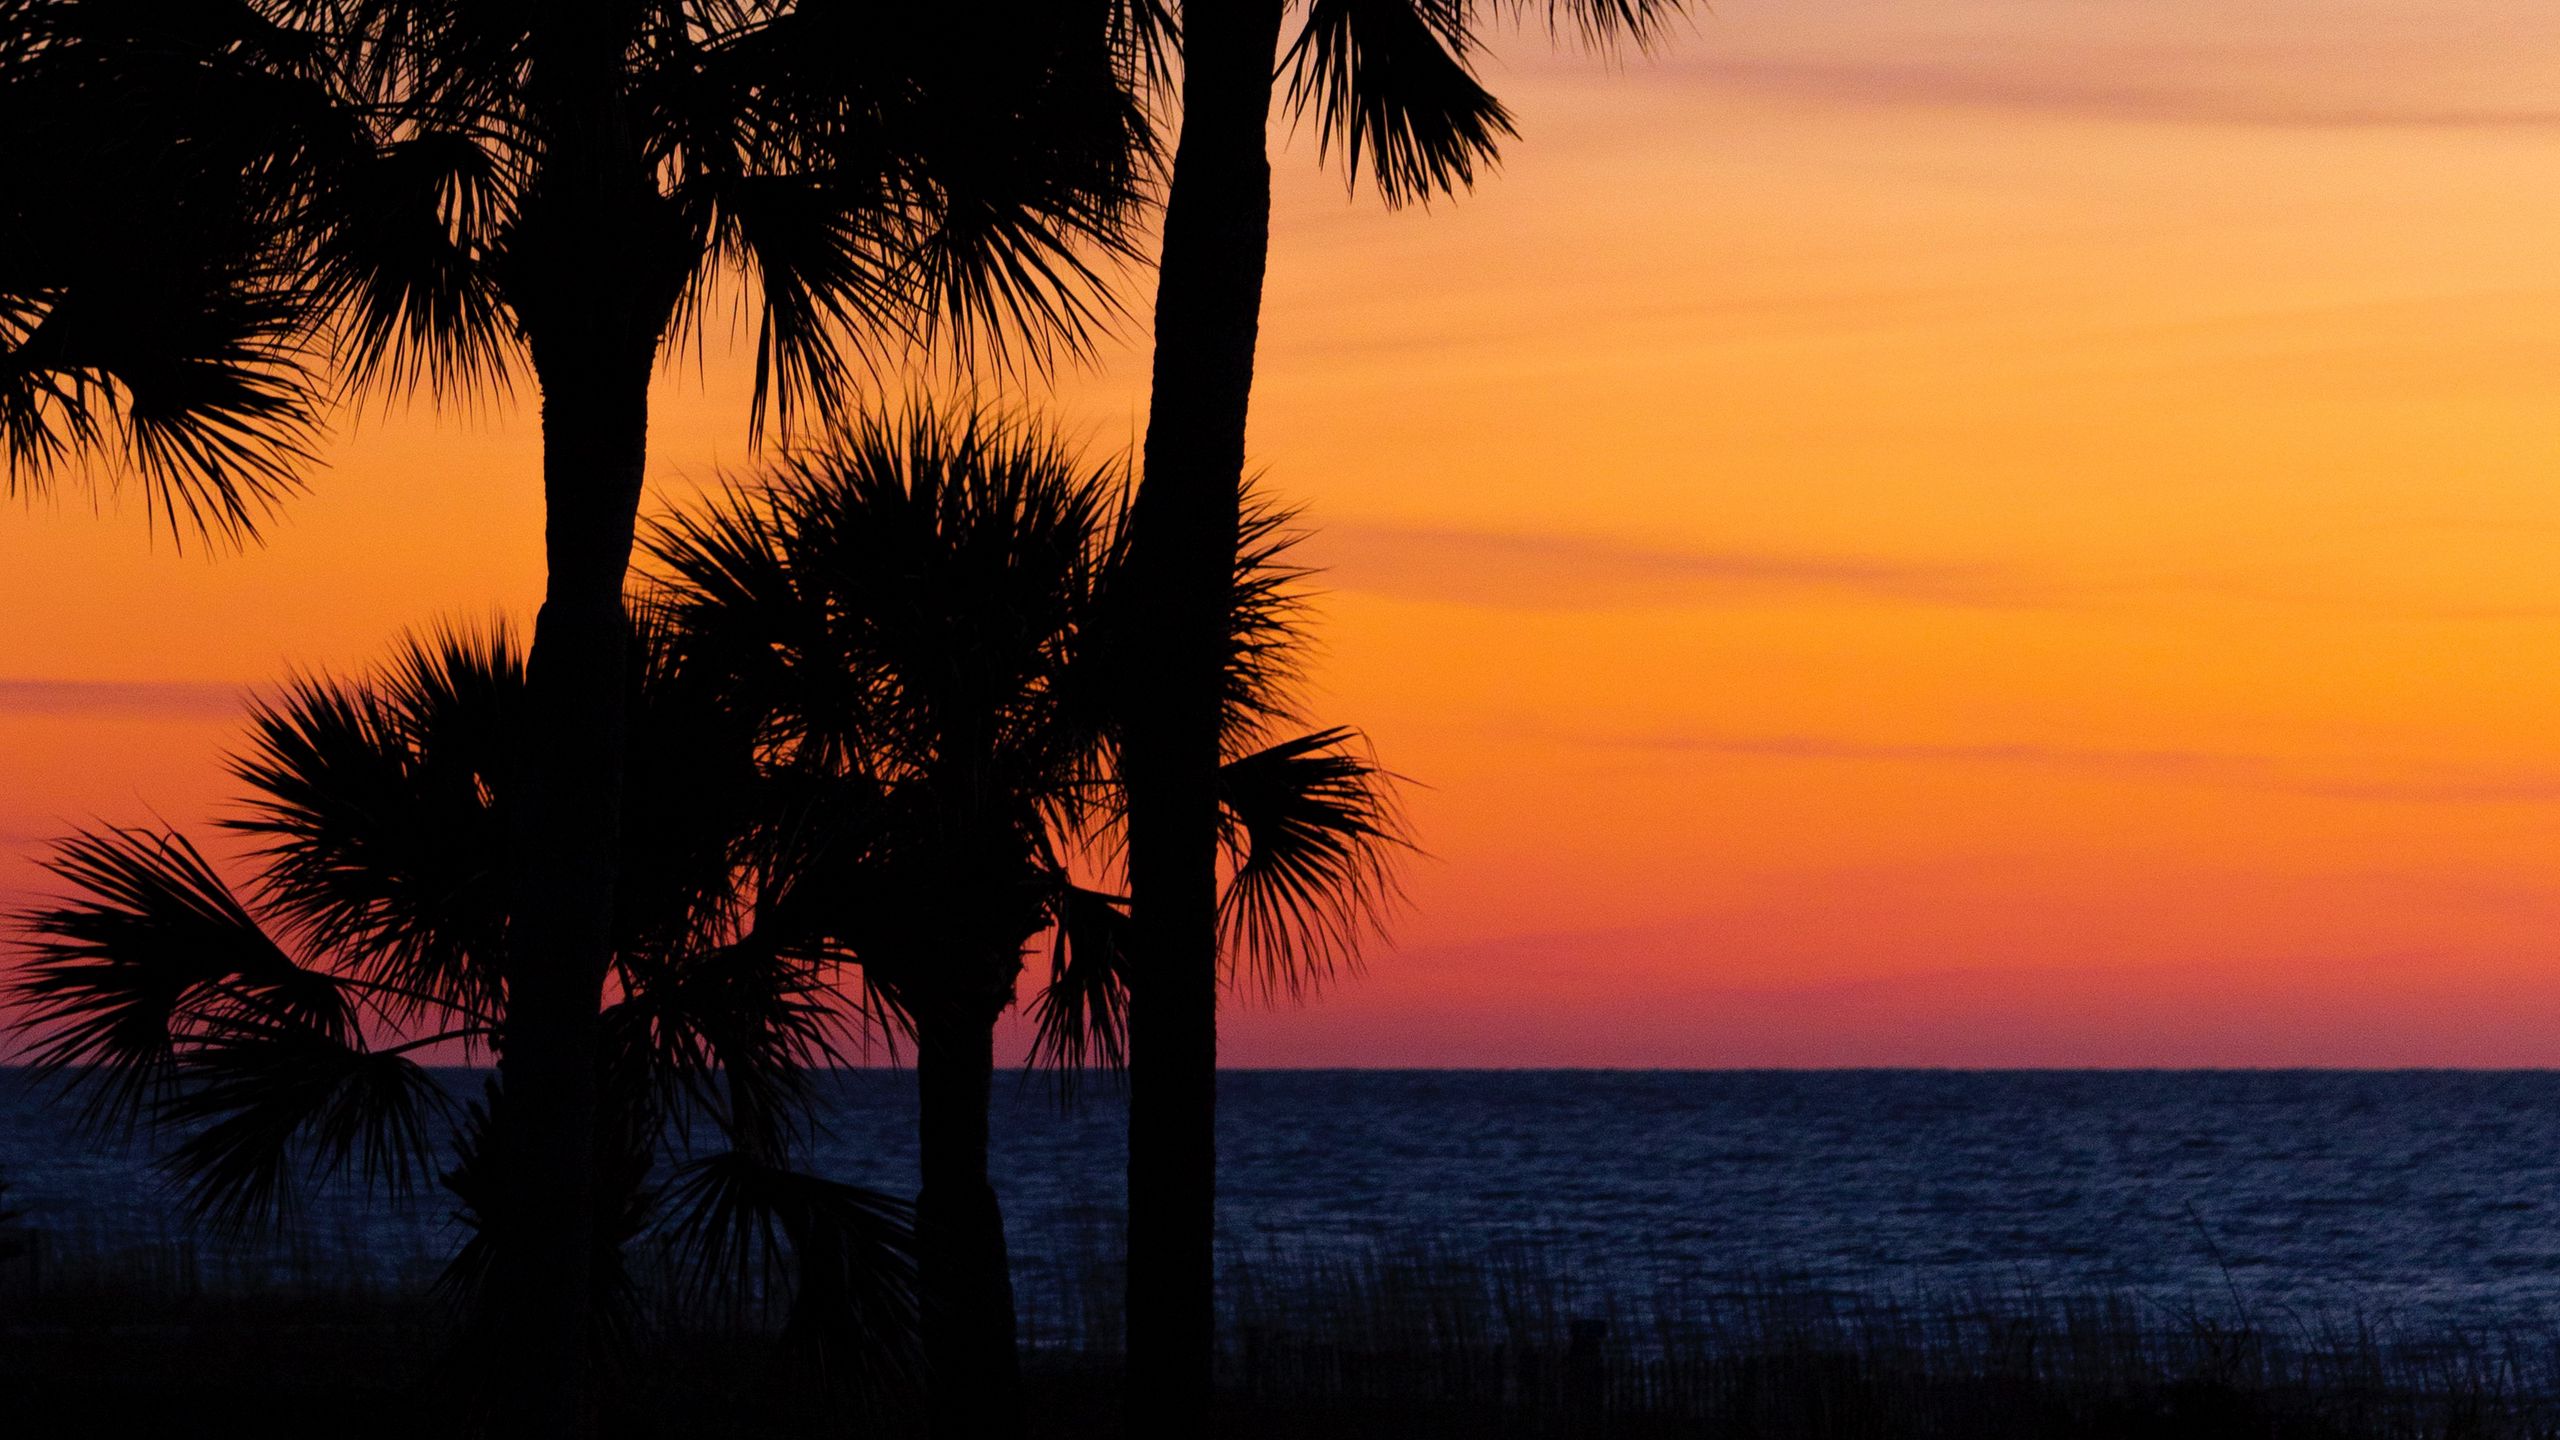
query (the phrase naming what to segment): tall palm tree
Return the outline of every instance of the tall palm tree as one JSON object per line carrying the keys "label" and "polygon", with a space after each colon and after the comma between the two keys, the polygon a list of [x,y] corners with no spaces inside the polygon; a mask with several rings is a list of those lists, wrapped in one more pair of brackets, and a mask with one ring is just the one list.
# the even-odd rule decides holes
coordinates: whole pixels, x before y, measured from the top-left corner
{"label": "tall palm tree", "polygon": [[491,1279],[493,1312],[511,1318],[519,1396],[506,1423],[545,1438],[581,1433],[603,983],[610,969],[623,745],[623,587],[644,471],[649,377],[663,347],[691,333],[734,278],[756,315],[757,384],[751,421],[831,418],[862,373],[869,341],[917,334],[1075,343],[1099,304],[1087,253],[1124,250],[1142,130],[1099,15],[1036,0],[873,6],[750,0],[0,0],[0,92],[13,143],[0,168],[9,230],[0,246],[0,428],[16,482],[39,483],[84,459],[127,463],[169,508],[236,535],[303,467],[329,386],[492,394],[528,371],[541,398],[547,573],[524,700],[535,757],[522,803],[499,1097],[530,1238]]}
{"label": "tall palm tree", "polygon": [[[1001,1210],[987,1169],[996,1023],[1014,1003],[1028,949],[1043,930],[1055,933],[1051,975],[1037,1006],[1042,1053],[1069,1065],[1123,1054],[1125,903],[1104,885],[1121,804],[1115,758],[1134,704],[1150,699],[1125,597],[1125,481],[1117,466],[1092,467],[1039,428],[977,412],[948,417],[920,404],[901,420],[866,420],[840,448],[790,464],[649,531],[643,543],[670,578],[672,613],[709,670],[734,677],[743,708],[758,720],[782,790],[840,797],[796,889],[915,1042],[922,1186],[915,1202],[932,1433],[955,1440],[997,1440],[1022,1431],[1014,1312]],[[1299,636],[1278,516],[1262,516],[1224,623],[1233,654],[1220,734],[1233,922],[1252,952],[1293,978],[1328,963],[1384,897],[1398,832],[1385,780],[1344,730],[1294,733],[1288,692]]]}
{"label": "tall palm tree", "polygon": [[[62,842],[48,863],[69,893],[24,915],[31,959],[13,984],[36,1063],[86,1100],[92,1122],[162,1139],[165,1164],[195,1219],[234,1230],[285,1217],[302,1177],[341,1175],[400,1194],[440,1174],[472,1231],[446,1273],[466,1293],[492,1282],[535,1235],[505,1107],[457,1106],[420,1061],[483,1050],[506,1031],[519,829],[511,816],[530,791],[529,680],[520,646],[501,629],[412,640],[382,670],[356,683],[304,680],[253,712],[253,743],[233,766],[248,794],[232,829],[255,843],[256,885],[245,900],[184,835],[137,829],[94,829]],[[785,1338],[835,1370],[897,1360],[914,1321],[905,1204],[803,1172],[794,1159],[812,1120],[811,1072],[832,1061],[843,1022],[834,964],[794,935],[791,881],[760,836],[771,823],[747,728],[712,684],[644,630],[626,674],[629,797],[614,925],[615,1000],[603,1007],[597,1236],[583,1325],[612,1325],[627,1307],[624,1243],[648,1229],[674,1240],[713,1278],[788,1296]]]}
{"label": "tall palm tree", "polygon": [[1269,235],[1271,111],[1314,122],[1326,156],[1338,150],[1355,185],[1364,173],[1390,207],[1467,188],[1513,132],[1507,110],[1477,80],[1470,65],[1481,24],[1535,15],[1596,45],[1651,42],[1680,7],[1679,0],[1229,0],[1216,4],[1129,0],[1123,21],[1148,56],[1180,59],[1150,68],[1160,90],[1178,93],[1180,121],[1162,227],[1150,404],[1130,582],[1154,628],[1156,701],[1135,714],[1128,736],[1129,840],[1137,977],[1131,998],[1128,1329],[1128,1400],[1132,1433],[1180,1433],[1204,1429],[1212,1354],[1219,888],[1217,696],[1225,638],[1214,624],[1241,545],[1246,431]]}

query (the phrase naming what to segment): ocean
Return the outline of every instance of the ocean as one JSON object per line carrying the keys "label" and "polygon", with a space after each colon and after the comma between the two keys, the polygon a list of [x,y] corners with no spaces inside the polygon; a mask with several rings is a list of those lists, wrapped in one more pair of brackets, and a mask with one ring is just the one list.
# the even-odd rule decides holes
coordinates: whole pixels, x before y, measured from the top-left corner
{"label": "ocean", "polygon": [[[2560,1316],[2560,1072],[1975,1072],[1241,1071],[1221,1081],[1220,1224],[1230,1256],[1296,1263],[1388,1251],[1533,1254],[1547,1270],[1622,1295],[1770,1285],[1869,1297],[2130,1294],[2168,1306],[2428,1326],[2545,1326]],[[1123,1111],[1104,1090],[1064,1112],[1040,1079],[999,1081],[994,1163],[1028,1305],[1112,1258],[1123,1191]],[[85,1143],[39,1092],[0,1076],[0,1173],[25,1223],[104,1246],[156,1244],[184,1233],[145,1151]],[[401,1205],[326,1188],[306,1198],[284,1235],[258,1241],[393,1270],[429,1266],[453,1243],[449,1207],[433,1192]],[[833,1077],[815,1167],[835,1177],[904,1193],[914,1186],[912,1075],[868,1070]],[[478,1076],[450,1072],[456,1093],[476,1092]]]}

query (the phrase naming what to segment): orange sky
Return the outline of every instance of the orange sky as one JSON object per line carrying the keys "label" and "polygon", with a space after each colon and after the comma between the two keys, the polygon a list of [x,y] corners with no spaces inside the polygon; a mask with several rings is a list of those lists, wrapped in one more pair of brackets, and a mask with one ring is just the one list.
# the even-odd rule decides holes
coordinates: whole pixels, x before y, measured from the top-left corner
{"label": "orange sky", "polygon": [[[1487,68],[1525,131],[1499,178],[1469,200],[1389,217],[1318,171],[1305,136],[1285,153],[1252,450],[1276,487],[1307,502],[1328,584],[1321,716],[1365,725],[1392,766],[1419,779],[1414,906],[1367,978],[1301,1008],[1236,1014],[1229,1059],[1262,1064],[2560,1064],[2560,566],[2560,12],[2514,0],[2160,0],[2137,6],[2082,0],[1722,0],[1667,57],[1614,72],[1507,37]],[[211,561],[148,536],[137,505],[0,508],[0,899],[25,895],[40,838],[83,818],[195,820],[218,802],[235,689],[295,666],[359,666],[404,625],[529,608],[539,580],[531,417],[434,418],[423,407],[355,416],[264,550]],[[652,473],[670,495],[744,456],[739,365],[719,356],[662,383]],[[1103,446],[1143,424],[1144,318],[1054,404]]]}

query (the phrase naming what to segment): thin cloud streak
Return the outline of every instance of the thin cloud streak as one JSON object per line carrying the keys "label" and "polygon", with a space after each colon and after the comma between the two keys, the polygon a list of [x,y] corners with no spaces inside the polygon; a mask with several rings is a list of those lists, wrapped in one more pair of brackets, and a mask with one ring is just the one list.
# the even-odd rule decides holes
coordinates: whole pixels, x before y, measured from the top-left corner
{"label": "thin cloud streak", "polygon": [[2410,105],[2363,97],[2301,102],[2274,100],[2208,84],[2087,78],[2071,73],[2029,73],[1967,64],[1883,61],[1836,62],[1707,56],[1679,68],[1714,85],[1796,95],[1833,102],[2050,113],[2158,124],[2237,126],[2286,129],[2535,130],[2560,128],[2560,108],[2537,106]]}
{"label": "thin cloud streak", "polygon": [[1992,566],[1935,564],[1867,558],[1656,546],[1602,536],[1551,535],[1454,527],[1353,523],[1326,525],[1309,540],[1305,553],[1332,586],[1347,591],[1502,609],[1573,610],[1743,603],[1775,596],[1826,593],[1890,602],[1984,608],[2041,607],[2058,598],[2015,572]]}
{"label": "thin cloud streak", "polygon": [[2143,771],[2147,772],[2223,776],[2273,773],[2276,763],[2267,757],[2172,749],[2115,749],[2020,742],[1950,743],[1874,742],[1808,734],[1755,736],[1686,735],[1587,739],[1585,743],[1603,747],[1770,758],[1867,762],[1968,763]]}
{"label": "thin cloud streak", "polygon": [[1654,545],[1616,537],[1369,522],[1339,522],[1316,527],[1299,553],[1334,590],[1491,609],[1561,611],[1729,606],[1825,596],[1879,603],[1988,610],[2074,612],[2199,601],[2314,611],[2367,620],[2458,623],[2560,621],[2560,604],[2468,605],[2294,587],[2237,573],[2162,571],[2108,574],[2083,569],[2065,578],[1997,562],[1947,563],[1836,555]]}
{"label": "thin cloud streak", "polygon": [[1591,748],[1825,762],[1993,765],[2144,775],[2225,788],[2374,803],[2459,806],[2560,804],[2560,774],[2532,771],[2452,771],[2381,778],[2307,776],[2273,756],[2192,750],[2085,747],[2027,742],[1936,743],[1867,741],[1807,734],[1754,736],[1690,735],[1574,738]]}
{"label": "thin cloud streak", "polygon": [[177,716],[226,716],[236,714],[249,687],[233,683],[188,681],[101,681],[0,677],[0,714],[35,715],[82,715],[105,714]]}
{"label": "thin cloud streak", "polygon": [[2303,782],[2282,786],[2290,792],[2315,797],[2394,803],[2450,805],[2560,805],[2560,777],[2521,775],[2507,778],[2381,781],[2356,781],[2350,780]]}

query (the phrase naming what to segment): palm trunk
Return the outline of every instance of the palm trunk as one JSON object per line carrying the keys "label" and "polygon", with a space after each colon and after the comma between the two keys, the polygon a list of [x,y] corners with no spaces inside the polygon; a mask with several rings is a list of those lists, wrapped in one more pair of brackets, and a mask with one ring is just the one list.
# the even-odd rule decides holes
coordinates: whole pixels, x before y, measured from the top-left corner
{"label": "palm trunk", "polygon": [[1001,1211],[988,1174],[989,1112],[994,1065],[994,1010],[965,1004],[918,1015],[917,1058],[921,1184],[916,1212],[923,1345],[928,1377],[929,1433],[937,1440],[1008,1440],[1023,1433],[1013,1291]]}
{"label": "palm trunk", "polygon": [[499,1067],[508,1190],[518,1208],[490,1298],[502,1342],[499,1432],[557,1438],[587,1433],[587,1354],[599,1237],[595,1188],[599,1011],[611,951],[624,735],[627,622],[621,598],[641,489],[650,352],[616,354],[599,347],[577,348],[541,369],[548,580],[529,659],[528,720],[532,741],[519,843],[519,888],[510,937],[509,1001]]}
{"label": "palm trunk", "polygon": [[528,662],[527,723],[531,738],[515,840],[516,892],[510,920],[507,1011],[500,1053],[501,1139],[517,1216],[490,1287],[501,1369],[497,1433],[526,1440],[577,1440],[593,1431],[590,1379],[598,1261],[617,1240],[598,1227],[598,1086],[601,995],[612,957],[627,697],[625,584],[643,483],[650,374],[678,277],[664,205],[631,130],[622,67],[629,20],[609,7],[575,7],[536,30],[530,86],[548,143],[542,171],[514,232],[507,286],[541,389],[547,585]]}
{"label": "palm trunk", "polygon": [[1214,1251],[1217,945],[1216,774],[1220,756],[1221,703],[1251,385],[1269,234],[1270,178],[1266,133],[1282,4],[1277,0],[1233,0],[1184,7],[1183,121],[1164,218],[1144,480],[1134,516],[1133,583],[1150,626],[1156,681],[1133,715],[1126,745],[1134,953],[1130,1003],[1127,1349],[1127,1427],[1136,1435],[1207,1434],[1215,1347]]}

